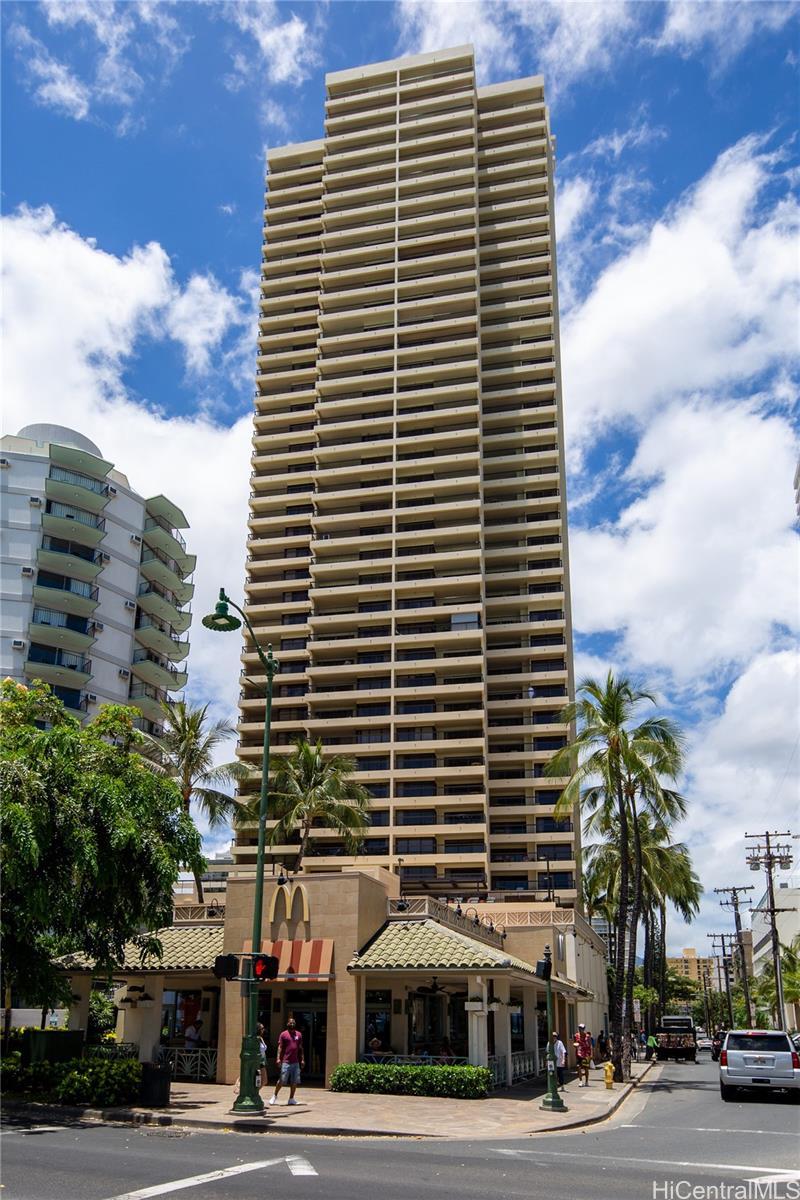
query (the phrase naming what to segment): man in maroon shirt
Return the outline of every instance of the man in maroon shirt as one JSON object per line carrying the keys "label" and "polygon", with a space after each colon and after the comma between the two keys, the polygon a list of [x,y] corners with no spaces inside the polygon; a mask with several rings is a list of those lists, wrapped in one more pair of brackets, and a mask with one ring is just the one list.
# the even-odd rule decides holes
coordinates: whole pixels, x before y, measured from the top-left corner
{"label": "man in maroon shirt", "polygon": [[296,1021],[292,1018],[288,1018],[286,1029],[280,1034],[277,1051],[277,1063],[280,1069],[279,1079],[276,1083],[273,1096],[269,1099],[269,1105],[277,1104],[277,1098],[282,1086],[286,1085],[290,1086],[290,1097],[287,1105],[296,1105],[295,1093],[300,1080],[300,1073],[304,1066],[304,1059],[302,1035],[296,1028]]}

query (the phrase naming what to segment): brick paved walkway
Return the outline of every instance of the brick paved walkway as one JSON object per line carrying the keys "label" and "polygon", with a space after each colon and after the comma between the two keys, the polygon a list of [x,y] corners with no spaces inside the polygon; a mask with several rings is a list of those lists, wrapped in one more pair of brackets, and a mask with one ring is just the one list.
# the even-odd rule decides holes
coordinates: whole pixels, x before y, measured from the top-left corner
{"label": "brick paved walkway", "polygon": [[[630,1091],[632,1085],[616,1085],[611,1092],[605,1088],[602,1071],[592,1072],[589,1088],[579,1089],[577,1079],[570,1080],[562,1094],[569,1111],[563,1115],[545,1112],[539,1107],[544,1088],[540,1083],[497,1091],[486,1101],[332,1093],[321,1088],[301,1087],[297,1106],[286,1106],[287,1090],[282,1091],[279,1105],[266,1107],[264,1116],[241,1118],[230,1110],[236,1092],[230,1086],[179,1082],[173,1084],[170,1108],[158,1110],[133,1109],[128,1120],[139,1116],[175,1125],[353,1136],[384,1135],[461,1138],[515,1137],[595,1122],[606,1117]],[[633,1064],[634,1079],[637,1083],[650,1064]],[[265,1100],[271,1092],[271,1087],[264,1092]]]}

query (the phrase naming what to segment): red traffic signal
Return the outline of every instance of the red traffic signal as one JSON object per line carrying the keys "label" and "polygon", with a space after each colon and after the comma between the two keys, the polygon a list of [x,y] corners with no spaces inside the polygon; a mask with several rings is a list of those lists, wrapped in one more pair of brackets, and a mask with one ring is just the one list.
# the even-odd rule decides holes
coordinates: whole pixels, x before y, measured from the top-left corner
{"label": "red traffic signal", "polygon": [[252,971],[253,977],[256,981],[273,980],[278,976],[279,961],[277,957],[270,955],[259,955],[254,957]]}
{"label": "red traffic signal", "polygon": [[216,956],[213,969],[213,974],[218,978],[230,981],[237,977],[239,970],[239,959],[235,954]]}

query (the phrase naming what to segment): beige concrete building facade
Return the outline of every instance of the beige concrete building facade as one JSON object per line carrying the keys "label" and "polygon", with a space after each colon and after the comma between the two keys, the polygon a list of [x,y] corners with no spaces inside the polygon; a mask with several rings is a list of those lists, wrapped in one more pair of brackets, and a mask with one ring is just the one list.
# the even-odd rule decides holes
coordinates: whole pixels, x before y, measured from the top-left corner
{"label": "beige concrete building facade", "polygon": [[716,990],[724,990],[724,977],[721,976],[722,968],[721,960],[713,956],[699,956],[695,948],[683,948],[681,956],[667,956],[667,966],[683,978],[702,984],[705,975],[711,987]]}
{"label": "beige concrete building facade", "polygon": [[[554,150],[541,76],[478,88],[470,46],[327,75],[324,138],[270,151],[265,213],[248,548],[247,611],[261,642],[271,643],[282,667],[274,685],[272,756],[289,753],[296,737],[321,738],[326,748],[352,757],[372,797],[372,827],[357,862],[399,874],[404,893],[573,903],[579,868],[579,837],[573,821],[552,816],[561,781],[544,777],[545,764],[570,733],[558,715],[573,687],[553,209]],[[266,682],[251,644],[244,643],[239,756],[257,769],[261,759]],[[302,868],[311,875],[354,865],[333,831],[320,829]],[[231,879],[253,873],[257,830],[240,829]],[[275,860],[292,864],[293,846],[274,847]]]}

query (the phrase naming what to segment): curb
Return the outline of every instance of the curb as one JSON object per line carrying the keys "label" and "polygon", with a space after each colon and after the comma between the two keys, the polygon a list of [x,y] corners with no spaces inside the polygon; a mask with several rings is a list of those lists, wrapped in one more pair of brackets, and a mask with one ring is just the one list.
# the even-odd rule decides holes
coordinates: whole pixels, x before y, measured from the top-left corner
{"label": "curb", "polygon": [[[380,1130],[356,1130],[331,1126],[323,1128],[294,1125],[290,1127],[268,1125],[261,1119],[233,1119],[229,1122],[184,1118],[163,1112],[116,1108],[104,1109],[83,1108],[76,1106],[50,1106],[29,1101],[4,1101],[2,1112],[3,1116],[14,1113],[53,1120],[82,1120],[96,1123],[183,1129],[198,1129],[225,1132],[275,1134],[363,1139],[368,1138],[407,1138],[431,1140],[452,1140],[452,1135]],[[584,1118],[573,1119],[524,1132],[518,1135],[532,1137],[599,1124],[612,1116],[631,1093],[647,1076],[655,1064],[652,1060],[638,1078],[623,1085],[613,1104],[606,1112]]]}
{"label": "curb", "polygon": [[529,1131],[528,1136],[534,1136],[594,1125],[603,1122],[612,1116],[629,1096],[641,1083],[655,1065],[656,1060],[650,1060],[639,1077],[623,1085],[611,1107],[604,1113],[578,1120],[566,1121],[558,1125],[553,1125]]}

